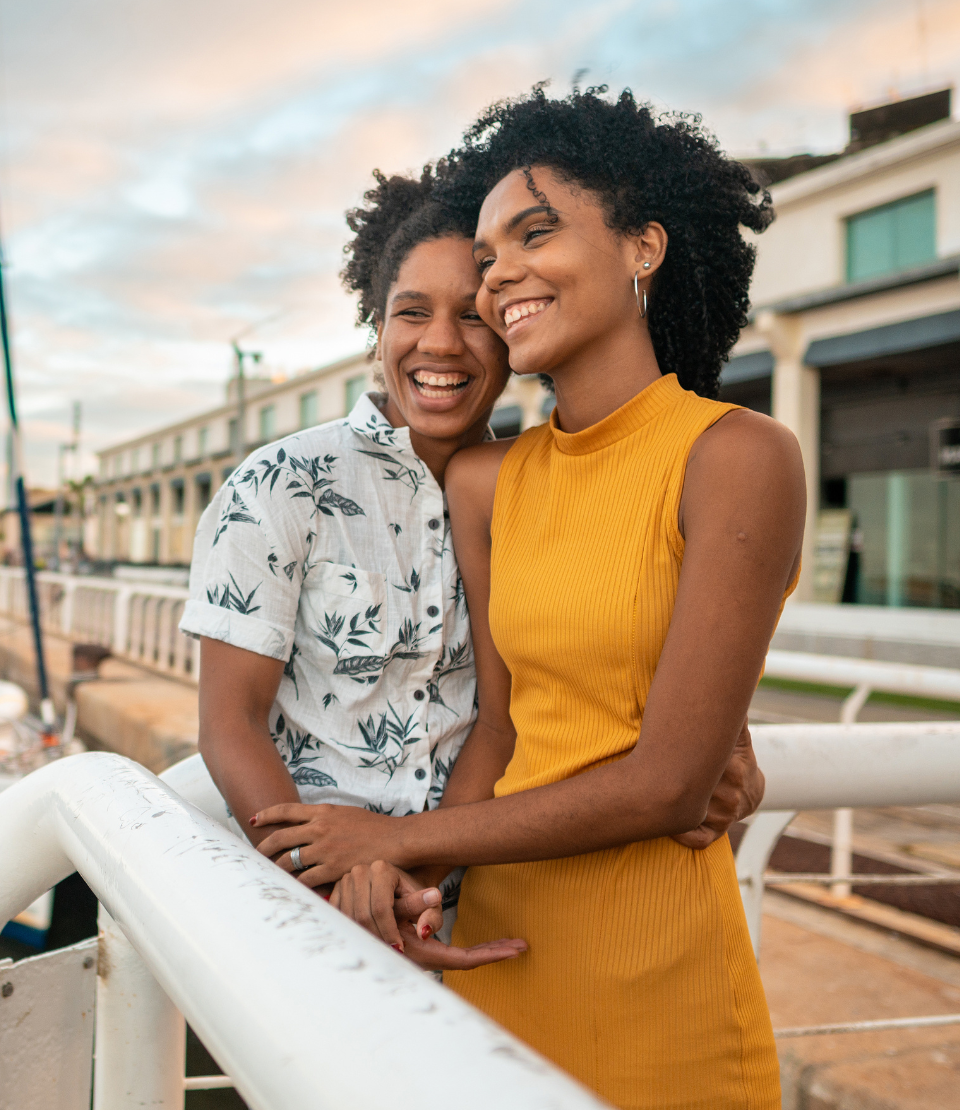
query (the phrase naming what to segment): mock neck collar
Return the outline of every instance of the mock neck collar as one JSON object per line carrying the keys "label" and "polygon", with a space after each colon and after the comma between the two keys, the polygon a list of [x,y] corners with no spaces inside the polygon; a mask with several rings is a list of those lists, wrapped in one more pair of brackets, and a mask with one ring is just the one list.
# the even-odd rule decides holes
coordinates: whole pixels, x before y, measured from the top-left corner
{"label": "mock neck collar", "polygon": [[608,447],[636,432],[678,401],[686,391],[680,386],[676,374],[672,373],[661,377],[646,387],[623,405],[599,422],[575,433],[564,432],[558,425],[556,407],[552,412],[549,422],[555,446],[562,453],[572,455],[588,454]]}

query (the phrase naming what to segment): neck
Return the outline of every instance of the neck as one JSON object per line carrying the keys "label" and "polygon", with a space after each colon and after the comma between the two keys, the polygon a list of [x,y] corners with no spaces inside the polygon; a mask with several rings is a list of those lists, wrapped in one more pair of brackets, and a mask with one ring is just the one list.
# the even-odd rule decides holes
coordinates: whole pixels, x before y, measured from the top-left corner
{"label": "neck", "polygon": [[553,379],[555,385],[558,421],[562,430],[572,433],[578,432],[599,422],[621,407],[661,376],[647,328],[642,326],[638,337],[636,326],[632,326],[581,349],[563,363],[547,371]]}
{"label": "neck", "polygon": [[448,464],[453,455],[463,448],[479,444],[482,440],[489,422],[490,410],[485,411],[477,422],[460,435],[449,438],[438,438],[424,435],[409,425],[402,413],[390,396],[381,411],[393,427],[409,427],[412,449],[427,467],[439,485],[443,490],[445,472]]}

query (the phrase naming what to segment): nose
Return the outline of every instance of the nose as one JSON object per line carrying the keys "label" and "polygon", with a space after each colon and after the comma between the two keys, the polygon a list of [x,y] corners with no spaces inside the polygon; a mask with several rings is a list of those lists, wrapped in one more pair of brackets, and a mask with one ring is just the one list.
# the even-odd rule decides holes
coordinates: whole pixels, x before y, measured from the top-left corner
{"label": "nose", "polygon": [[462,354],[465,349],[461,332],[457,319],[446,313],[435,313],[421,333],[417,346],[421,353],[444,357]]}
{"label": "nose", "polygon": [[503,252],[485,268],[483,275],[483,284],[492,293],[499,292],[504,286],[521,281],[524,275],[523,267],[518,260],[514,259],[512,252]]}

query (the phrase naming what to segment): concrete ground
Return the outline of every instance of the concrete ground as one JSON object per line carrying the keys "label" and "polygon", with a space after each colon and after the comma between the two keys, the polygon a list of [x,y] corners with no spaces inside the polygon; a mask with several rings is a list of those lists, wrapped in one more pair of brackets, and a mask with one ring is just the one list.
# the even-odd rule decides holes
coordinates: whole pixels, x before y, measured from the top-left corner
{"label": "concrete ground", "polygon": [[[817,1024],[960,1013],[960,960],[772,891],[766,895],[760,965],[775,1030]],[[956,1025],[925,1029],[806,1037],[778,1041],[786,1110],[957,1110],[960,1106],[960,1024]]]}

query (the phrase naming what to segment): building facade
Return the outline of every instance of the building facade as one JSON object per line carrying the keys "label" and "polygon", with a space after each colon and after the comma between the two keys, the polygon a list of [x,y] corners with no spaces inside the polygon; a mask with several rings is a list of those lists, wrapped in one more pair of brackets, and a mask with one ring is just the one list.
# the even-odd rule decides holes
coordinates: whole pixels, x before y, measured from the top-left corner
{"label": "building facade", "polygon": [[[853,114],[850,145],[840,154],[767,159],[753,165],[770,180],[777,219],[757,241],[758,259],[752,290],[754,311],[723,376],[722,397],[771,414],[794,430],[801,444],[807,474],[808,512],[799,600],[960,609],[960,123],[951,119],[949,90]],[[358,394],[373,385],[374,363],[359,355],[280,383],[248,378],[245,424],[241,438],[235,391],[220,408],[100,452],[95,553],[110,562],[187,565],[197,520],[213,494],[249,449],[295,430],[344,415]],[[512,434],[544,421],[553,403],[536,380],[513,378],[494,415],[497,433]]]}
{"label": "building facade", "polygon": [[[758,259],[752,290],[753,314],[723,375],[723,397],[772,414],[793,429],[801,443],[807,476],[808,514],[799,600],[960,609],[960,125],[949,117],[949,92],[872,110],[885,126],[870,134],[870,111],[851,117],[851,144],[842,155],[810,160],[822,163],[771,186],[777,220],[757,241]],[[942,113],[946,117],[929,123],[931,104]],[[902,130],[889,124],[899,114]]]}
{"label": "building facade", "polygon": [[[245,378],[243,406],[238,400],[236,378],[229,381],[224,405],[142,436],[119,443],[98,453],[95,526],[87,528],[87,555],[106,562],[183,567],[189,564],[197,521],[217,490],[244,457],[261,445],[307,427],[344,416],[362,392],[373,388],[377,365],[363,353],[277,383],[267,378]],[[553,404],[538,381],[513,378],[494,412],[492,423],[499,436],[513,435],[544,420]]]}

